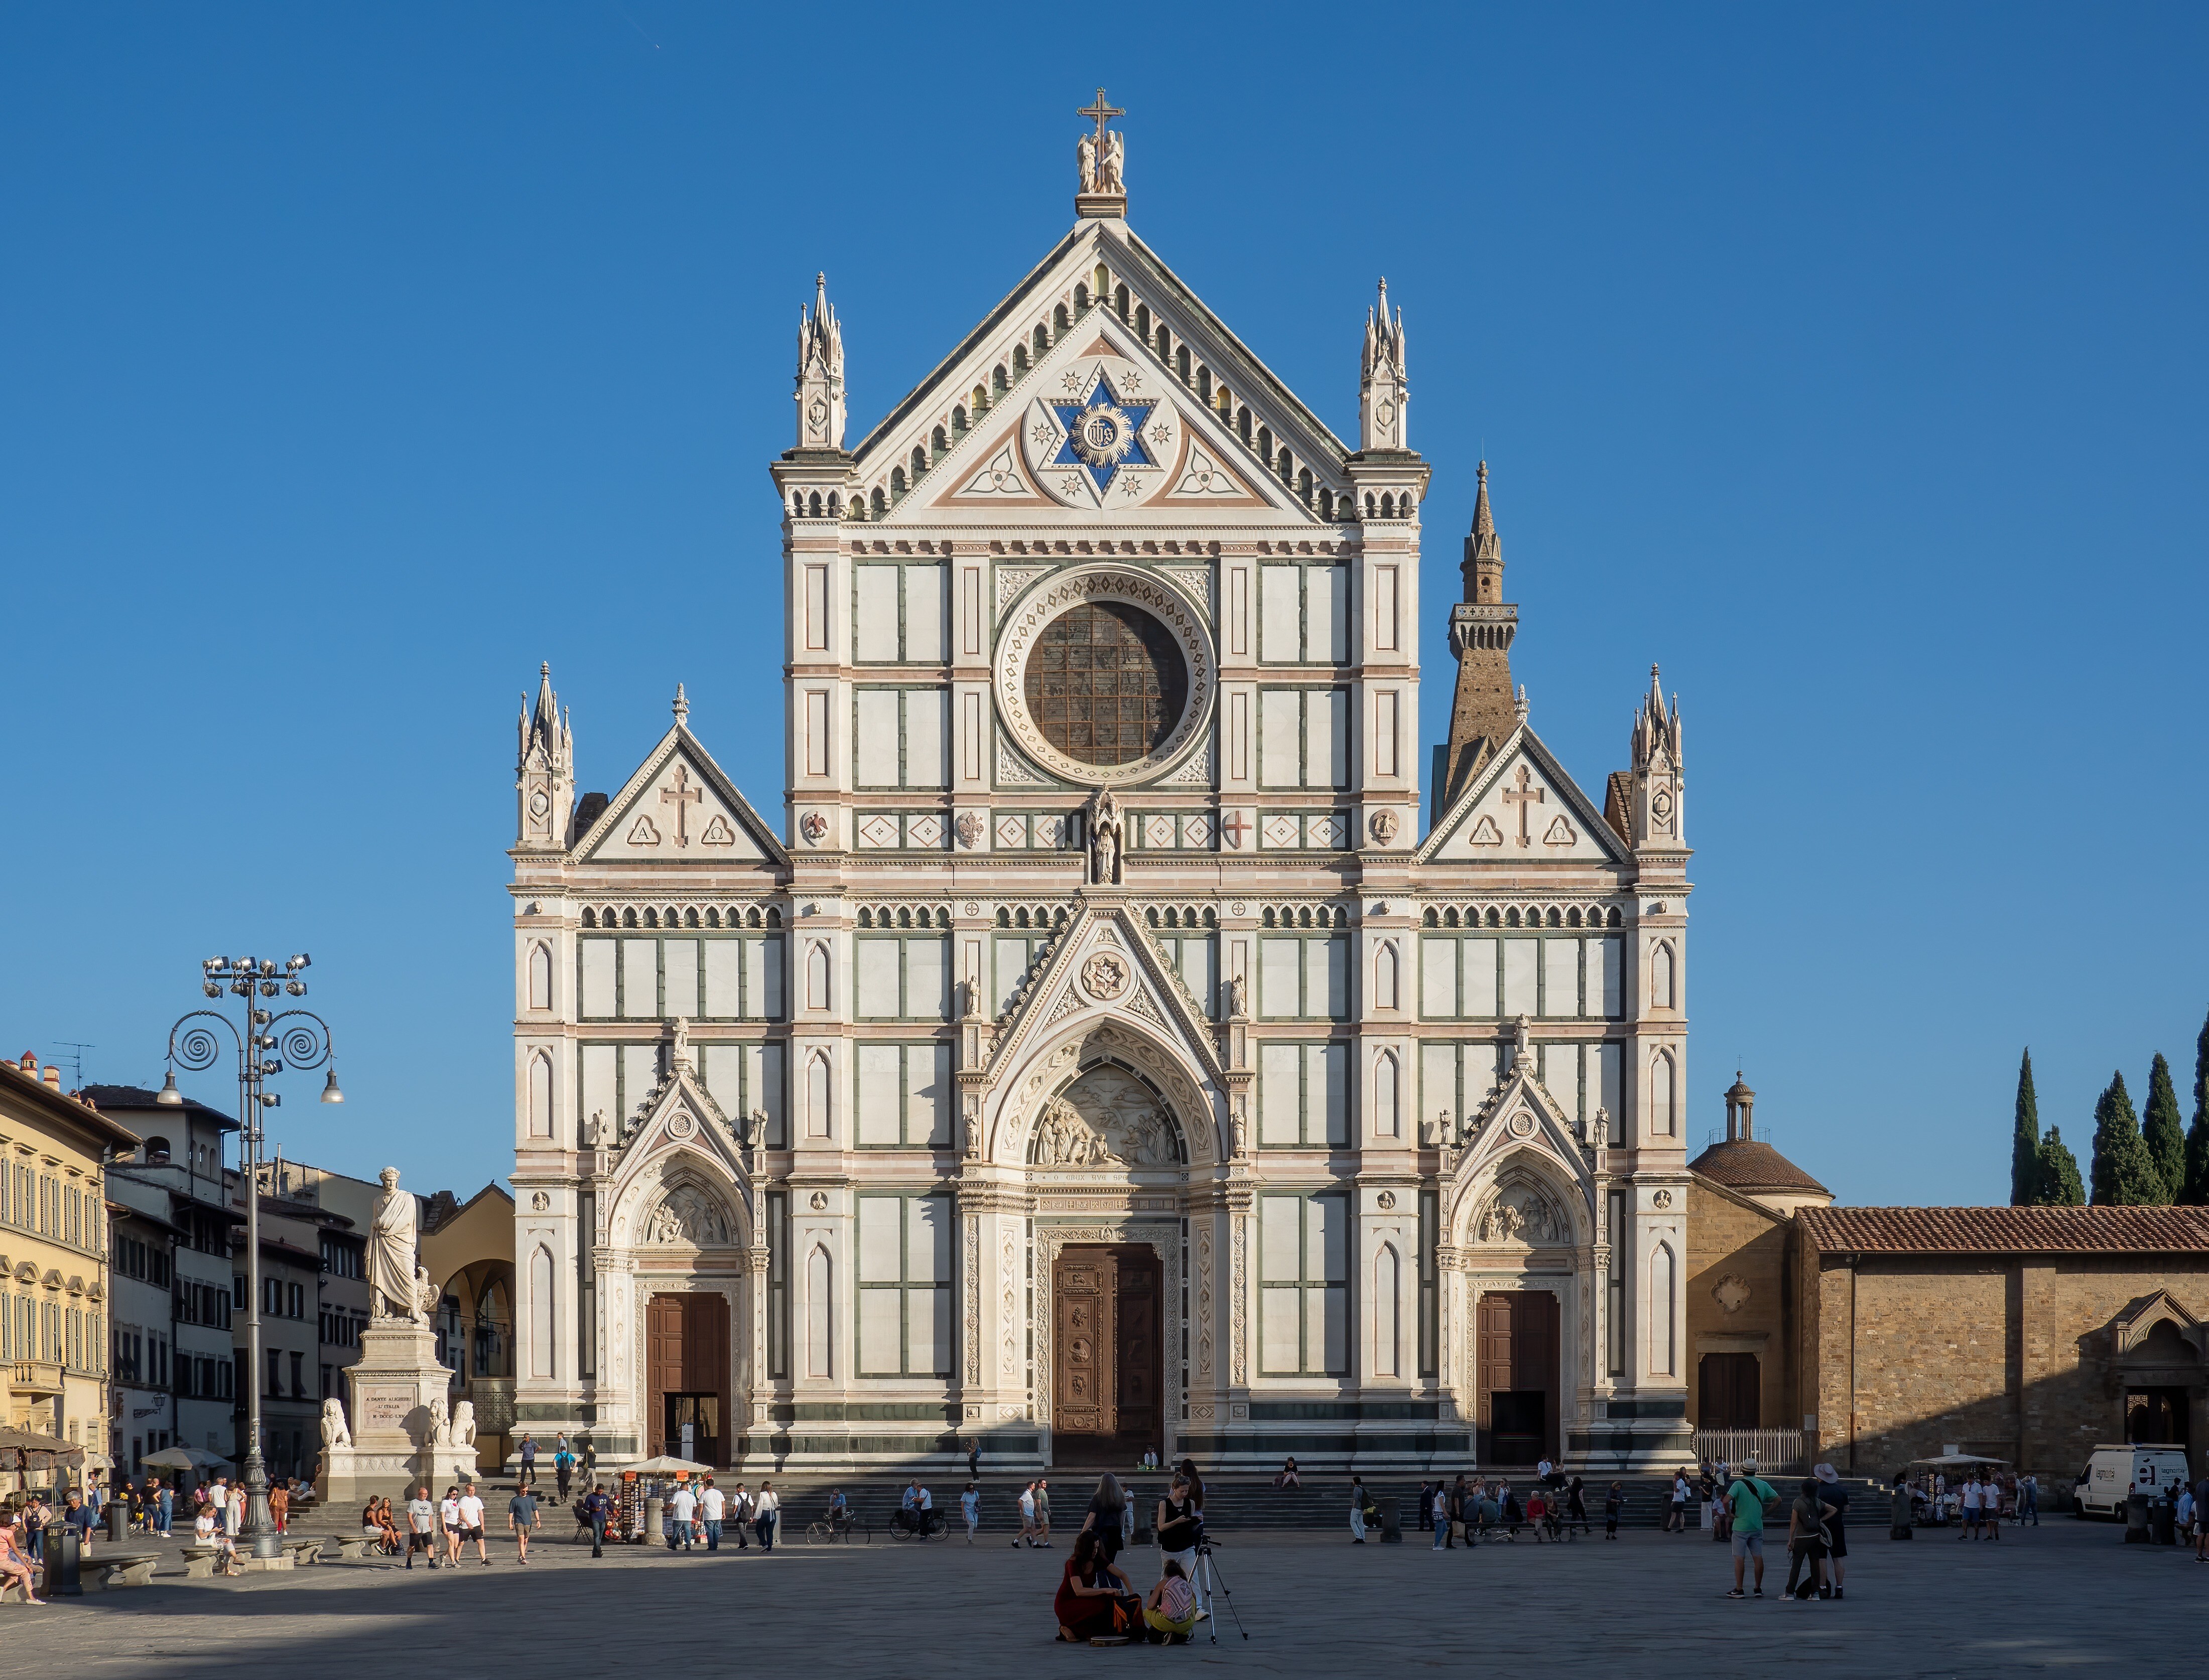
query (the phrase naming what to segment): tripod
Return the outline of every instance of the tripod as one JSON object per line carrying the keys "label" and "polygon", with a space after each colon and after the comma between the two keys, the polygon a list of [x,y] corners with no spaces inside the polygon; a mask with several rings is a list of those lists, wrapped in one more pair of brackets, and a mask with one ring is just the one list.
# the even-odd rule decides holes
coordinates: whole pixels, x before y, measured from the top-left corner
{"label": "tripod", "polygon": [[[1207,1536],[1201,1537],[1196,1548],[1198,1575],[1203,1594],[1208,1599],[1216,1591],[1226,1602],[1242,1637],[1247,1641],[1249,1636],[1233,1604],[1231,1591],[1218,1571],[1213,1558],[1214,1542]],[[1207,1617],[1208,1636],[1212,1644],[1217,1647],[1217,1617]]]}

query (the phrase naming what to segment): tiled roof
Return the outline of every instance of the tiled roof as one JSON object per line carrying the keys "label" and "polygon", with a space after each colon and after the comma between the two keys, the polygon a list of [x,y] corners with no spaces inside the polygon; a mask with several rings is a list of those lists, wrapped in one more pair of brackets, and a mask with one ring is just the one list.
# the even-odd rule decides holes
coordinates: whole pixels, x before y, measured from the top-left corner
{"label": "tiled roof", "polygon": [[1830,1196],[1827,1188],[1785,1158],[1767,1142],[1751,1140],[1724,1140],[1713,1144],[1690,1164],[1690,1170],[1728,1188],[1748,1192],[1765,1191],[1809,1192]]}
{"label": "tiled roof", "polygon": [[1876,1253],[2100,1253],[2209,1252],[2209,1209],[2178,1207],[1834,1207],[1799,1209],[1797,1216],[1814,1245],[1824,1251]]}
{"label": "tiled roof", "polygon": [[155,1089],[118,1084],[91,1084],[83,1088],[82,1095],[94,1101],[101,1110],[158,1115],[166,1108],[176,1113],[191,1113],[212,1119],[231,1131],[238,1128],[234,1118],[188,1096],[178,1105],[160,1105],[158,1101],[159,1093]]}

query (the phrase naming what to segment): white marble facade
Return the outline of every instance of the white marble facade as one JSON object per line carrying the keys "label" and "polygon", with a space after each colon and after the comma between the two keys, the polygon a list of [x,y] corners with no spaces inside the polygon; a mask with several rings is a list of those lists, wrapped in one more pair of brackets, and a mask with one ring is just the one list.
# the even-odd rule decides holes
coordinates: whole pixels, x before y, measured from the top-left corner
{"label": "white marble facade", "polygon": [[[521,722],[514,875],[518,1431],[587,1432],[606,1463],[654,1450],[652,1298],[706,1297],[684,1335],[718,1360],[727,1461],[761,1467],[901,1463],[977,1435],[993,1465],[1054,1462],[1055,1260],[1069,1245],[1130,1244],[1159,1257],[1163,1449],[1218,1466],[1463,1464],[1484,1446],[1482,1299],[1532,1294],[1556,1301],[1550,1369],[1554,1449],[1589,1471],[1673,1463],[1685,1450],[1685,894],[1678,715],[1650,687],[1626,768],[1586,795],[1510,705],[1483,733],[1454,723],[1446,809],[1423,800],[1417,658],[1425,462],[1410,449],[1402,316],[1368,314],[1357,448],[1337,440],[1132,232],[1117,165],[1055,250],[869,437],[846,445],[841,333],[821,286],[799,341],[797,446],[769,465],[783,509],[786,778],[780,821],[764,820],[688,729],[686,710],[611,797],[576,796],[575,744],[546,674]],[[1516,609],[1473,603],[1472,541],[1453,648],[1506,662]]]}

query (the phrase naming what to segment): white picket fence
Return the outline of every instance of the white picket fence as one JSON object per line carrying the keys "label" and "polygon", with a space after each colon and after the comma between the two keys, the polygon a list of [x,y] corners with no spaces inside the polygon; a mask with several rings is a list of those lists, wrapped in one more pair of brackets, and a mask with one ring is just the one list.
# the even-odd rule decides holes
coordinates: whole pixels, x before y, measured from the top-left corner
{"label": "white picket fence", "polygon": [[1699,1461],[1714,1463],[1722,1461],[1736,1466],[1754,1456],[1761,1471],[1785,1472],[1808,1469],[1809,1448],[1805,1431],[1796,1430],[1697,1430],[1694,1435],[1695,1450]]}

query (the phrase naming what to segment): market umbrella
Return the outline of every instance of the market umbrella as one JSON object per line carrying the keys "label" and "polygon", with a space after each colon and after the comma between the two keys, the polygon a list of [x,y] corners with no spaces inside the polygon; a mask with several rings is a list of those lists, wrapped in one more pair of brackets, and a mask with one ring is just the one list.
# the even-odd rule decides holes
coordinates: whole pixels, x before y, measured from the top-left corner
{"label": "market umbrella", "polygon": [[675,1456],[660,1455],[625,1467],[642,1474],[658,1476],[682,1473],[698,1474],[710,1473],[714,1467]]}
{"label": "market umbrella", "polygon": [[211,1469],[228,1472],[233,1467],[231,1461],[210,1452],[186,1446],[175,1446],[144,1455],[141,1461],[146,1465],[180,1470]]}
{"label": "market umbrella", "polygon": [[0,1465],[13,1458],[13,1468],[21,1471],[46,1471],[58,1466],[81,1466],[86,1452],[81,1445],[33,1431],[0,1426]]}

